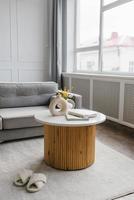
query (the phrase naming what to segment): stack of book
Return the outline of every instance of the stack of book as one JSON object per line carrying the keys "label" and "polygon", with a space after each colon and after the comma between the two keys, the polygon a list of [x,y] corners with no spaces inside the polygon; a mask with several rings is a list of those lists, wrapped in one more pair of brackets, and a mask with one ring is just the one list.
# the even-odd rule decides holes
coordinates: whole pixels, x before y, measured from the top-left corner
{"label": "stack of book", "polygon": [[89,120],[91,118],[96,117],[97,113],[94,111],[82,109],[71,109],[71,111],[70,109],[66,115],[66,119],[71,121],[76,120]]}

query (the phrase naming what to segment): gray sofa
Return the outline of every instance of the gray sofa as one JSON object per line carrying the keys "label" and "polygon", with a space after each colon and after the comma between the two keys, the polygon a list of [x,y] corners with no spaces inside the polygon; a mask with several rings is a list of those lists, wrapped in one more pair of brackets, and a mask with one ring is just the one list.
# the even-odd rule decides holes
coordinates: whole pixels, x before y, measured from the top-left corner
{"label": "gray sofa", "polygon": [[[51,97],[57,93],[58,87],[57,83],[53,82],[39,82],[37,83],[0,83],[0,142],[17,139],[23,138],[27,138],[31,137],[40,136],[44,134],[44,132],[42,124],[36,121],[34,117],[35,114],[43,111],[48,110],[48,106],[50,102]],[[74,94],[73,94],[75,98],[76,107],[79,108],[81,107],[82,98],[80,95]]]}

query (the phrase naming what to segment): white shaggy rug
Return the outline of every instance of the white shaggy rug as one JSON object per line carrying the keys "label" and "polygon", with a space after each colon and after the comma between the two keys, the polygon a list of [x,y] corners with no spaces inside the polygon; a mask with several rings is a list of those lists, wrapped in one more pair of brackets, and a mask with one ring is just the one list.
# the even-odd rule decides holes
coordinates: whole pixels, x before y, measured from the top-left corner
{"label": "white shaggy rug", "polygon": [[[128,158],[97,141],[96,144],[96,160],[95,164],[88,168],[83,170],[75,171],[63,171],[54,169],[50,167],[46,166],[43,160],[43,137],[38,139],[33,139],[22,141],[13,142],[0,144],[0,200],[108,200],[133,192],[134,192],[134,161]],[[41,172],[47,175],[48,182],[45,186],[40,192],[36,193],[30,193],[26,192],[25,187],[15,187],[12,183],[13,178],[17,171],[22,168],[28,168],[36,170],[36,172]]]}

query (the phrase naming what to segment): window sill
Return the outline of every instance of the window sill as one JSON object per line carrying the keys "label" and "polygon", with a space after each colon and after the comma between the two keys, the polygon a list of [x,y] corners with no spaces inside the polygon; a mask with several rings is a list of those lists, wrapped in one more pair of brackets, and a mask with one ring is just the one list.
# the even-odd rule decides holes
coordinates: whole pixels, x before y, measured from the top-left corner
{"label": "window sill", "polygon": [[118,79],[133,80],[134,82],[134,74],[133,76],[131,75],[117,74],[112,74],[102,73],[104,74],[100,73],[102,74],[98,73],[87,73],[73,72],[64,72],[62,73],[64,77],[65,75],[66,77],[70,76],[75,77],[73,76],[86,77],[101,78],[109,78]]}

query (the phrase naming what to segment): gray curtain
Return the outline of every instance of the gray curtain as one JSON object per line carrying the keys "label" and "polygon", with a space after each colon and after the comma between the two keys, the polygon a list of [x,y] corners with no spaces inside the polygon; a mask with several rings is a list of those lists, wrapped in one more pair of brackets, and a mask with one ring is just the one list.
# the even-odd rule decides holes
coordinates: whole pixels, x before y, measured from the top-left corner
{"label": "gray curtain", "polygon": [[59,87],[61,87],[61,81],[62,63],[62,26],[62,0],[48,0],[48,14],[49,12],[48,18],[49,40],[49,66],[51,79],[56,82],[59,83]]}

